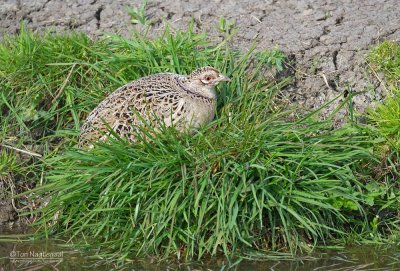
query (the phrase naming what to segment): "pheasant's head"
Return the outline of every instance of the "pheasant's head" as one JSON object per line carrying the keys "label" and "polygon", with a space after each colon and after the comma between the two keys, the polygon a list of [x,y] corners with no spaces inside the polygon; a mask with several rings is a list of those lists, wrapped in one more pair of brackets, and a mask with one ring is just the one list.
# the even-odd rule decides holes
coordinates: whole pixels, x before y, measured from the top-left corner
{"label": "pheasant's head", "polygon": [[216,69],[212,67],[208,66],[194,70],[189,77],[191,81],[195,81],[199,86],[206,86],[211,87],[215,86],[220,82],[225,81],[229,81],[231,80],[227,77],[223,75]]}
{"label": "pheasant's head", "polygon": [[230,79],[222,74],[216,69],[210,66],[206,66],[195,70],[190,75],[186,77],[185,84],[188,91],[196,93],[207,98],[216,99],[216,94],[214,88],[219,82],[226,81],[230,81]]}

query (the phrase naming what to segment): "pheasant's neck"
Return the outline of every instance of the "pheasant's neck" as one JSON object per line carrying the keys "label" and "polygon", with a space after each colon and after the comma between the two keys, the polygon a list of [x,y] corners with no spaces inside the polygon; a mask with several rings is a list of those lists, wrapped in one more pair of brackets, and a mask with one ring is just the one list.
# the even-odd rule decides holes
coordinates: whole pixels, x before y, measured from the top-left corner
{"label": "pheasant's neck", "polygon": [[207,87],[203,85],[200,86],[193,82],[184,78],[179,78],[177,81],[179,85],[182,89],[188,93],[188,95],[195,99],[199,99],[202,100],[212,103],[217,99],[216,93],[214,87]]}

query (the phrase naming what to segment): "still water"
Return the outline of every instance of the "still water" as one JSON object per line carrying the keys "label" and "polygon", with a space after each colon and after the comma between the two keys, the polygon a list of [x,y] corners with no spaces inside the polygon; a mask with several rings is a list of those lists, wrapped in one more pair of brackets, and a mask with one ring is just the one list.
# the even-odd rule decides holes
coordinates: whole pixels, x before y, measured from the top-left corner
{"label": "still water", "polygon": [[309,255],[290,260],[286,257],[279,258],[275,255],[273,260],[255,261],[244,260],[235,264],[226,262],[224,259],[214,259],[203,262],[196,262],[183,264],[179,264],[167,262],[152,262],[152,260],[138,260],[122,267],[104,264],[100,260],[95,258],[89,253],[84,253],[70,247],[64,246],[62,242],[52,241],[30,242],[15,243],[2,239],[0,235],[0,271],[17,270],[71,270],[75,271],[92,270],[100,271],[117,270],[154,271],[163,270],[190,270],[194,271],[205,270],[209,271],[218,270],[230,270],[247,271],[258,270],[311,271],[346,271],[355,270],[359,271],[386,270],[400,270],[400,249],[391,247],[391,249],[368,246],[359,246],[338,250],[329,249],[319,250]]}

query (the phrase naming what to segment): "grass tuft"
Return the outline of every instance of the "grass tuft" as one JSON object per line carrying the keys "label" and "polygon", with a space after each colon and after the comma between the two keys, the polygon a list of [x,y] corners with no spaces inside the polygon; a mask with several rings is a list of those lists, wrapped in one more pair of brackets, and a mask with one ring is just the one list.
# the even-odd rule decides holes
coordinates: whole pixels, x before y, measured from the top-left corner
{"label": "grass tuft", "polygon": [[383,104],[378,104],[374,110],[370,110],[370,117],[376,124],[381,134],[387,139],[389,144],[398,152],[400,151],[400,45],[396,43],[388,41],[385,41],[372,50],[369,55],[369,60],[373,66],[373,68],[382,73],[390,86],[390,91]]}
{"label": "grass tuft", "polygon": [[[353,222],[347,214],[352,211],[365,220],[364,207],[366,198],[361,191],[366,190],[364,184],[358,181],[352,170],[357,163],[372,157],[366,146],[366,137],[350,128],[332,132],[325,124],[309,120],[305,123],[284,123],[273,115],[264,119],[252,114],[250,106],[248,111],[239,111],[230,121],[228,113],[221,115],[219,119],[193,136],[185,135],[179,138],[171,131],[166,131],[148,143],[129,145],[122,141],[114,140],[107,144],[99,144],[91,153],[73,149],[48,161],[53,169],[49,172],[48,183],[38,191],[52,197],[51,201],[42,211],[43,215],[38,224],[45,228],[48,223],[56,223],[47,230],[59,236],[92,237],[105,248],[117,252],[115,256],[125,258],[132,254],[141,256],[155,254],[163,256],[172,255],[189,258],[220,254],[231,255],[245,249],[276,250],[287,246],[293,253],[308,243],[323,243],[334,236],[341,236],[345,234],[347,224]],[[250,99],[252,95],[243,95],[240,102]],[[259,99],[253,110],[266,101]]]}
{"label": "grass tuft", "polygon": [[400,88],[400,44],[390,41],[385,41],[380,44],[372,49],[368,55],[368,59],[374,66],[379,72],[383,72],[386,80],[395,87]]}

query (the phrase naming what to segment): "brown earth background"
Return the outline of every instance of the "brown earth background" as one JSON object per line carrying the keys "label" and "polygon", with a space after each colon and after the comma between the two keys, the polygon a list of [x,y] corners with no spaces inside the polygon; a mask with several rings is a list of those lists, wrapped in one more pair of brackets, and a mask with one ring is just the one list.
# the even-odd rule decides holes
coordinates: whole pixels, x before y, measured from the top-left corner
{"label": "brown earth background", "polygon": [[[231,22],[235,21],[238,32],[231,42],[231,46],[245,51],[255,43],[258,50],[277,47],[283,50],[290,60],[294,82],[284,90],[284,94],[290,101],[309,108],[316,108],[339,95],[344,94],[332,106],[336,105],[351,91],[360,94],[353,97],[353,106],[361,115],[367,107],[381,101],[387,93],[378,74],[372,74],[365,59],[369,49],[380,41],[387,40],[400,41],[400,0],[288,0],[284,1],[272,0],[258,0],[246,1],[218,0],[204,1],[186,0],[164,1],[156,0],[148,2],[145,14],[148,19],[152,21],[153,34],[161,33],[166,23],[170,24],[173,29],[186,29],[190,20],[194,19],[196,31],[205,31],[211,39],[219,39],[221,34],[217,28],[221,15]],[[28,28],[39,32],[50,28],[57,32],[66,31],[78,31],[86,33],[95,38],[108,33],[117,33],[128,37],[130,30],[141,27],[132,23],[125,7],[142,6],[142,1],[119,0],[115,1],[95,0],[0,0],[0,39],[6,34],[18,34],[21,19],[25,21]],[[11,221],[15,218],[10,201],[1,195],[2,185],[0,181],[0,224]],[[343,116],[347,114],[345,109],[339,113]]]}

